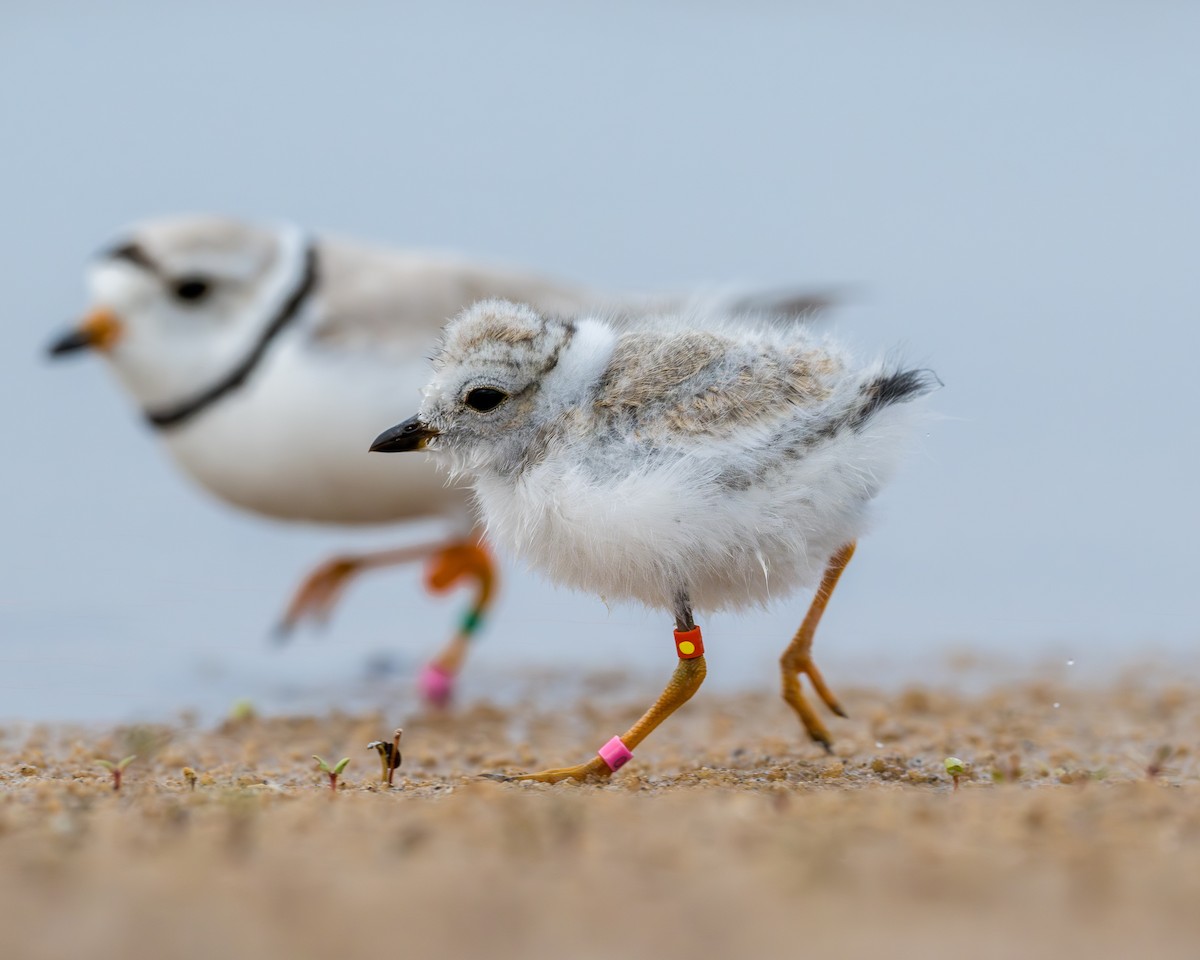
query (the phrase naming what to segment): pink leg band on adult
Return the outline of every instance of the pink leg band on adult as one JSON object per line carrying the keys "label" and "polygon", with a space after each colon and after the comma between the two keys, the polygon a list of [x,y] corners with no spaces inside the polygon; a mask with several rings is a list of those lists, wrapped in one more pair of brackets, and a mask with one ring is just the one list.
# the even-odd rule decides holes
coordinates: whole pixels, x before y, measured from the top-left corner
{"label": "pink leg band on adult", "polygon": [[619,736],[615,736],[599,749],[598,754],[612,771],[616,771],[632,758],[633,754],[626,746]]}
{"label": "pink leg band on adult", "polygon": [[419,690],[425,701],[435,706],[442,707],[446,706],[450,701],[454,686],[454,676],[433,663],[424,666],[417,679]]}

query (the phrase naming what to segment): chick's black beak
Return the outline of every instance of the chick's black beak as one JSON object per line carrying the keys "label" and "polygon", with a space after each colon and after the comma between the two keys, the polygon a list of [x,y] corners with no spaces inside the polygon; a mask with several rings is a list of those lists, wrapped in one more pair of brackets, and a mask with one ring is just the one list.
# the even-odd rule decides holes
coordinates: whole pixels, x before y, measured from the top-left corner
{"label": "chick's black beak", "polygon": [[414,416],[400,424],[385,431],[376,438],[370,448],[370,452],[405,452],[424,449],[428,440],[438,435],[439,431],[421,422],[418,417]]}

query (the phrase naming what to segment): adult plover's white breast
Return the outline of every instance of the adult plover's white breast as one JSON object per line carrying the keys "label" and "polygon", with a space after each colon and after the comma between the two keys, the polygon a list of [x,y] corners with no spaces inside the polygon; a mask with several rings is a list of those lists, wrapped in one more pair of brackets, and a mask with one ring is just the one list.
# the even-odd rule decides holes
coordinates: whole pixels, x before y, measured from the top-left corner
{"label": "adult plover's white breast", "polygon": [[246,386],[180,427],[161,432],[165,445],[182,467],[202,485],[233,504],[275,517],[334,523],[382,523],[448,512],[461,520],[469,513],[465,491],[448,485],[445,478],[419,457],[388,463],[367,453],[370,440],[397,410],[413,403],[423,377],[424,362],[415,343],[412,359],[331,352],[300,339],[281,344]]}

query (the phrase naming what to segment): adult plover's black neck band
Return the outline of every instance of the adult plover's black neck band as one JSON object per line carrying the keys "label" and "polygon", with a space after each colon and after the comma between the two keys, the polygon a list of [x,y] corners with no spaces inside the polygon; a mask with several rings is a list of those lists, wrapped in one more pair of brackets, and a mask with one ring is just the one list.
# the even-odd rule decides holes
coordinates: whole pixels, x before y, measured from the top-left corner
{"label": "adult plover's black neck band", "polygon": [[180,426],[229,393],[243,386],[265,355],[273,340],[297,318],[305,302],[315,288],[318,280],[317,254],[314,242],[308,242],[304,249],[304,267],[294,287],[244,359],[225,377],[189,400],[159,411],[145,411],[145,419],[156,429],[169,429]]}

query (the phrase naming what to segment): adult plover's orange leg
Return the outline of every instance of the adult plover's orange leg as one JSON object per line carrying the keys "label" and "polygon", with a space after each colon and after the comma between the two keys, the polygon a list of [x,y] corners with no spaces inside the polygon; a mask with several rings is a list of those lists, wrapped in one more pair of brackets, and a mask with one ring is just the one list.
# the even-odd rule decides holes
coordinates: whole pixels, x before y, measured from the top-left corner
{"label": "adult plover's orange leg", "polygon": [[426,585],[432,592],[443,593],[465,578],[475,579],[477,586],[475,601],[463,618],[458,630],[448,643],[424,668],[419,677],[419,686],[424,699],[433,706],[445,707],[453,694],[454,681],[462,667],[471,638],[478,629],[494,592],[496,580],[495,564],[481,541],[468,541],[447,546],[432,557],[426,572]]}
{"label": "adult plover's orange leg", "polygon": [[418,678],[422,694],[431,703],[444,707],[452,692],[454,679],[461,668],[470,638],[478,629],[495,590],[496,576],[494,563],[481,542],[472,539],[429,543],[396,550],[336,557],[323,564],[307,577],[294,596],[278,629],[278,635],[285,639],[298,624],[307,619],[325,622],[351,579],[365,571],[429,558],[426,581],[431,592],[442,593],[466,577],[474,579],[478,584],[475,602],[465,615],[459,629],[449,643],[424,669]]}
{"label": "adult plover's orange leg", "polygon": [[846,717],[846,713],[827,685],[811,657],[811,650],[814,635],[823,613],[844,569],[854,554],[855,546],[853,541],[836,552],[830,560],[809,610],[799,629],[781,658],[782,696],[797,714],[811,738],[822,745],[827,751],[831,751],[832,740],[826,728],[802,693],[798,675],[807,674],[818,696],[837,716]]}
{"label": "adult plover's orange leg", "polygon": [[416,561],[448,547],[445,542],[435,542],[394,550],[389,550],[357,555],[337,556],[323,563],[310,573],[296,591],[278,628],[278,634],[285,639],[296,626],[309,619],[322,623],[326,621],[351,578],[368,570]]}
{"label": "adult plover's orange leg", "polygon": [[669,683],[657,700],[627,732],[619,737],[614,737],[600,749],[597,756],[585,763],[574,766],[508,777],[500,776],[495,779],[512,780],[530,780],[551,783],[567,779],[583,780],[591,778],[605,778],[631,758],[633,750],[668,717],[691,698],[700,687],[706,675],[706,666],[700,630],[691,623],[688,616],[690,630],[676,630],[675,639],[679,662]]}

